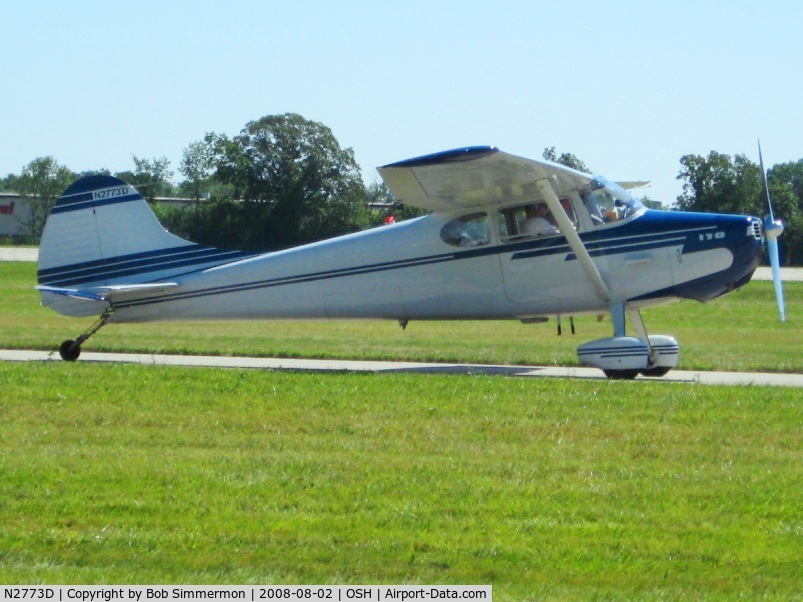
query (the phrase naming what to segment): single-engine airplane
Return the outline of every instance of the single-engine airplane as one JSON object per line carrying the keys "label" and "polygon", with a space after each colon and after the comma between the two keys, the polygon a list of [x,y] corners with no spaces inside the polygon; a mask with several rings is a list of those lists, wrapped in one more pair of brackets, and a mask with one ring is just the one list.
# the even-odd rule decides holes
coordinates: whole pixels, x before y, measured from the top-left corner
{"label": "single-engine airplane", "polygon": [[[106,323],[207,319],[393,319],[404,325],[411,320],[517,319],[525,323],[545,321],[550,315],[611,314],[614,336],[585,343],[577,349],[580,362],[602,369],[608,377],[662,376],[678,364],[679,345],[670,335],[647,335],[640,308],[683,298],[707,301],[746,285],[760,261],[764,236],[762,221],[755,217],[649,210],[621,185],[553,163],[526,159],[485,145],[446,151],[386,165],[377,170],[399,202],[431,211],[429,215],[282,251],[258,254],[217,249],[189,242],[166,232],[135,188],[112,176],[89,176],[78,180],[63,193],[49,216],[39,249],[38,284],[43,304],[66,316],[100,316],[93,326],[74,340],[62,342],[59,351],[63,360],[77,360],[83,343]],[[635,334],[626,335],[626,320]]]}

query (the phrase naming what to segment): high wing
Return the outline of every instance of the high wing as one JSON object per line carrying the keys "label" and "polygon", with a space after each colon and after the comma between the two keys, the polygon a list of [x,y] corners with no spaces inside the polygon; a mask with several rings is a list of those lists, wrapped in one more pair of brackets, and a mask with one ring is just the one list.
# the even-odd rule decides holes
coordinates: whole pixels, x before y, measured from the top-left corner
{"label": "high wing", "polygon": [[615,183],[622,188],[626,190],[630,190],[639,188],[647,186],[650,184],[650,181],[644,181],[638,180],[640,181],[616,181]]}
{"label": "high wing", "polygon": [[583,188],[593,180],[592,176],[564,166],[546,161],[537,161],[509,154],[490,146],[477,146],[452,150],[402,161],[377,168],[380,174],[398,202],[435,212],[439,212],[528,200],[538,195],[537,182],[548,177],[553,188],[558,194]]}

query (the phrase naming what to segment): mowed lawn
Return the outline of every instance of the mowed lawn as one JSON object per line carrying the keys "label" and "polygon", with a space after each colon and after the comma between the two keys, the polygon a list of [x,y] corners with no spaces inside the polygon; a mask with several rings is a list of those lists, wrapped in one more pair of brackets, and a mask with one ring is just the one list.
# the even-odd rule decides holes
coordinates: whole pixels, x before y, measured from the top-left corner
{"label": "mowed lawn", "polygon": [[[801,599],[803,572],[802,390],[789,388],[717,387],[659,382],[621,382],[409,374],[320,374],[79,363],[0,364],[0,583],[466,583],[493,584],[496,600],[576,600]],[[86,350],[312,357],[401,359],[504,364],[576,364],[577,344],[610,334],[610,321],[577,317],[577,335],[555,336],[555,324],[523,325],[516,322],[411,323],[405,332],[391,322],[257,322],[109,325],[89,341]],[[787,284],[789,323],[778,322],[771,284],[760,282],[706,305],[688,302],[645,310],[649,331],[676,335],[681,343],[681,369],[803,371],[803,339],[798,318],[803,307],[803,284]],[[92,322],[61,317],[39,306],[34,264],[0,263],[0,348],[53,349]]]}
{"label": "mowed lawn", "polygon": [[[86,351],[111,351],[353,359],[388,359],[524,365],[577,365],[576,347],[585,342],[613,334],[609,317],[599,322],[595,316],[580,316],[575,319],[577,335],[570,335],[568,320],[564,319],[563,336],[557,336],[555,319],[545,324],[523,325],[516,321],[461,322],[411,322],[404,332],[394,321],[169,322],[133,325],[109,324],[84,345]],[[643,316],[651,334],[668,334],[676,336],[681,346],[680,368],[691,370],[736,370],[784,372],[803,372],[803,329],[799,318],[803,315],[803,283],[786,283],[788,323],[780,323],[771,282],[753,282],[740,291],[705,304],[690,301],[645,309]],[[63,340],[75,338],[95,320],[66,318],[40,306],[36,285],[36,264],[0,262],[0,348],[55,350]]]}
{"label": "mowed lawn", "polygon": [[801,434],[803,392],[797,389],[472,376],[323,374],[79,363],[0,364],[0,580],[4,583],[368,583],[493,584],[496,600],[657,600],[800,599],[803,570]]}

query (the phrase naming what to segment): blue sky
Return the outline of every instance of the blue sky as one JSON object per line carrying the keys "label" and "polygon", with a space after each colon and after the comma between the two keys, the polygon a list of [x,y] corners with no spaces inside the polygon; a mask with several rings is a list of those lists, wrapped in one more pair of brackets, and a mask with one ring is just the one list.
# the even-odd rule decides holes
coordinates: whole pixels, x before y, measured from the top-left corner
{"label": "blue sky", "polygon": [[35,157],[50,155],[74,171],[103,168],[118,171],[133,169],[132,154],[142,158],[167,156],[176,172],[184,148],[210,131],[235,136],[251,119],[292,111],[331,127],[342,147],[352,147],[367,183],[378,179],[375,167],[414,156],[469,145],[491,144],[516,154],[538,159],[547,145],[576,154],[594,171],[611,179],[649,179],[653,184],[643,192],[669,205],[681,191],[679,160],[683,154],[744,153],[757,160],[756,140],[760,136],[767,165],[803,158],[803,46],[799,29],[803,19],[803,3],[796,0],[751,2],[702,0],[573,2],[439,0],[392,2],[342,1],[160,1],[110,2],[76,0],[72,2],[6,2],[0,24],[3,88],[0,115],[0,174],[17,173]]}

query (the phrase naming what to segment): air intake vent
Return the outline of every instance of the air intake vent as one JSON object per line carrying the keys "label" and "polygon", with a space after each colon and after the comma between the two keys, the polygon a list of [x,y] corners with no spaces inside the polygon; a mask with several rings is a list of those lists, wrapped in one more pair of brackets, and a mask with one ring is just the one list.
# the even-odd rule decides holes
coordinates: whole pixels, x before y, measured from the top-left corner
{"label": "air intake vent", "polygon": [[748,233],[747,231],[748,236],[752,234],[756,240],[761,240],[763,235],[762,226],[760,220],[754,219],[751,224],[748,228]]}

